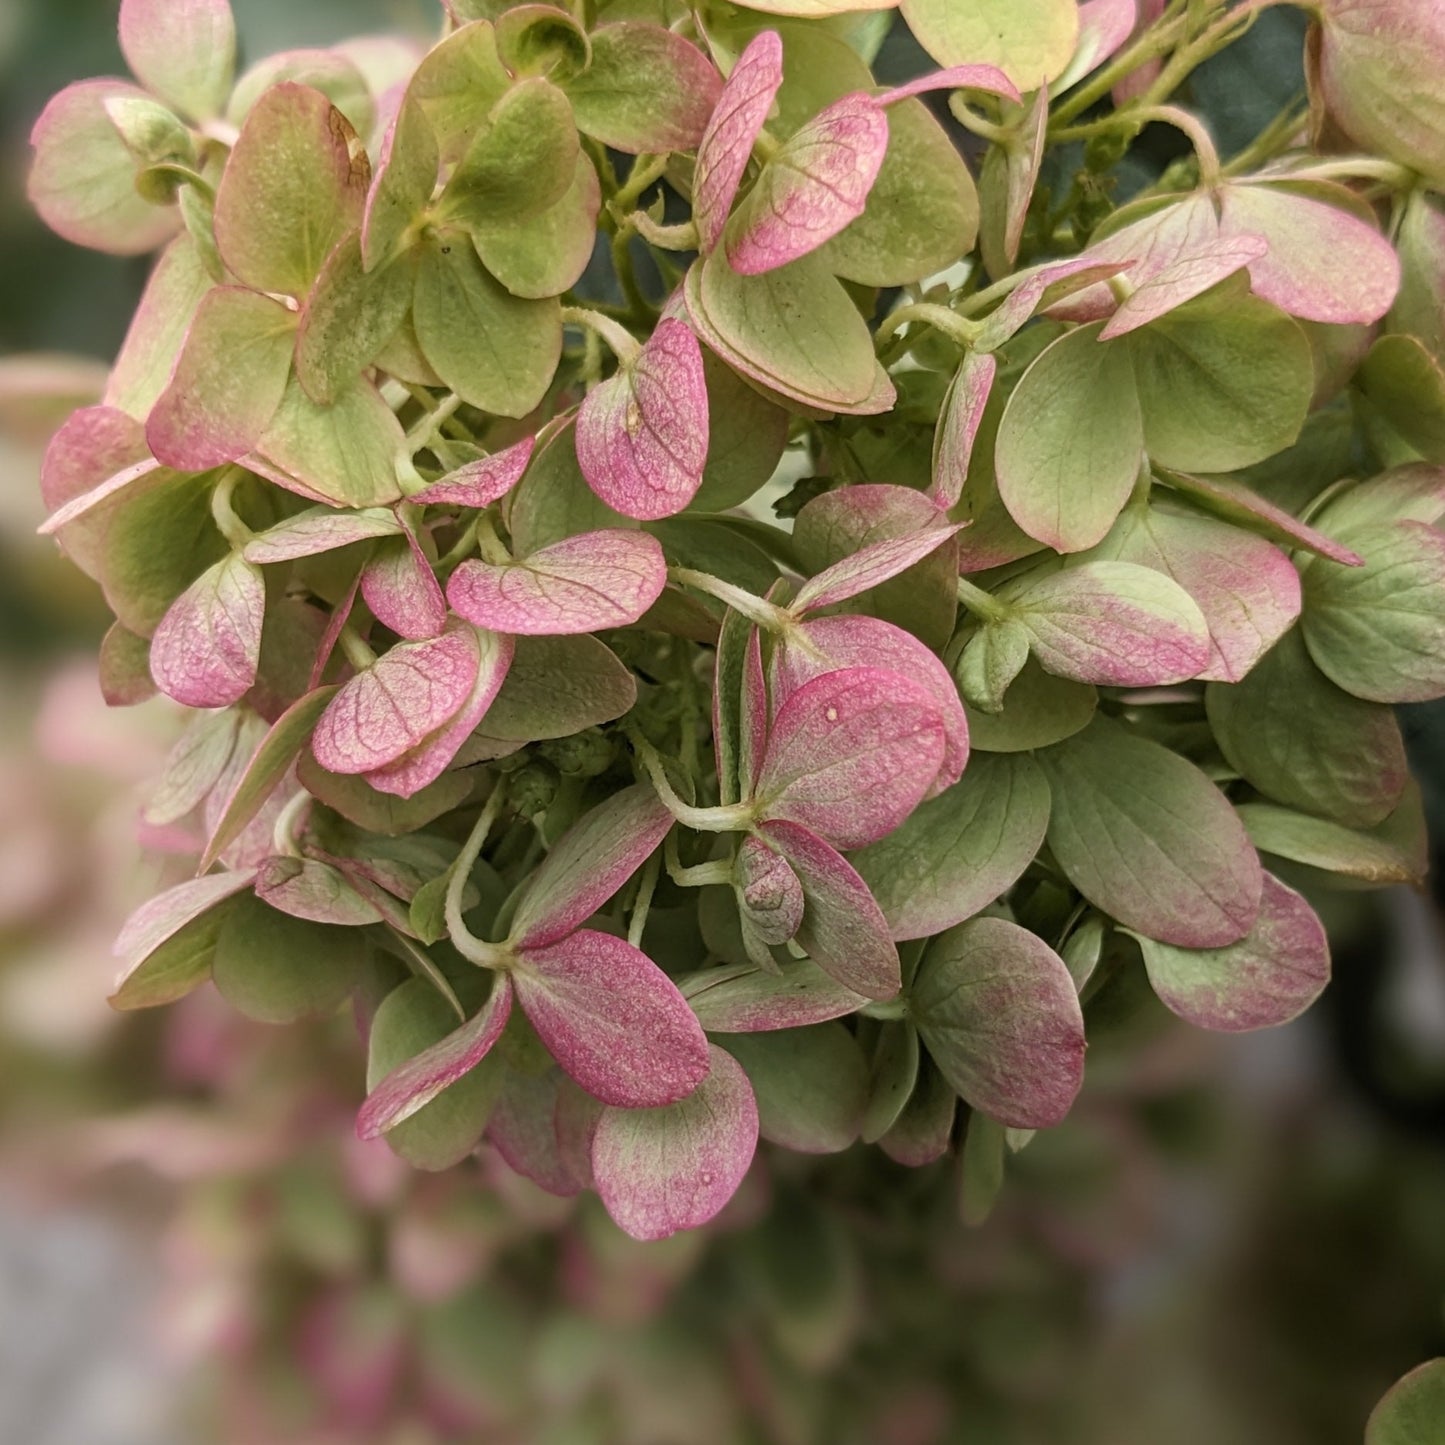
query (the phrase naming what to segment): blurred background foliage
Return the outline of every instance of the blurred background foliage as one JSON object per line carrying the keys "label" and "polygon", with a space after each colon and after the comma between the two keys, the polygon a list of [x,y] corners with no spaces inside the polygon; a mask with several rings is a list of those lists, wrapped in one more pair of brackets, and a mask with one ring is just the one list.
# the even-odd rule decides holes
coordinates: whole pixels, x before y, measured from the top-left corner
{"label": "blurred background foliage", "polygon": [[[907,1172],[863,1150],[829,1160],[770,1160],[714,1231],[653,1246],[626,1242],[593,1206],[553,1200],[486,1161],[441,1178],[413,1175],[349,1133],[363,1070],[348,1020],[272,1032],[236,1019],[206,992],[161,1015],[119,1020],[104,1007],[115,923],[174,866],[136,843],[139,805],[176,729],[166,704],[106,714],[87,661],[106,619],[92,587],[33,535],[45,421],[6,410],[4,356],[61,351],[107,361],[120,343],[146,264],[85,253],[50,236],[24,206],[25,135],[47,97],[71,79],[120,71],[112,0],[0,0],[0,810],[0,1439],[20,1445],[418,1444],[447,1440],[546,1445],[1162,1445],[1356,1445],[1371,1404],[1398,1374],[1445,1349],[1445,981],[1439,901],[1402,893],[1328,899],[1338,978],[1322,1005],[1289,1029],[1237,1040],[1195,1033],[1143,1000],[1094,1034],[1086,1091],[1074,1116],[1015,1157],[1001,1208],[981,1229],[961,1225],[952,1164]],[[1274,10],[1240,46],[1196,76],[1193,93],[1228,153],[1301,92],[1299,15]],[[435,28],[431,0],[237,0],[246,57],[385,27]],[[1417,708],[1406,719],[1440,839],[1445,837],[1445,725],[1440,708]],[[1173,134],[1150,130],[1130,164],[1152,175],[1177,155]],[[878,67],[890,79],[917,73],[918,58],[892,40]]]}

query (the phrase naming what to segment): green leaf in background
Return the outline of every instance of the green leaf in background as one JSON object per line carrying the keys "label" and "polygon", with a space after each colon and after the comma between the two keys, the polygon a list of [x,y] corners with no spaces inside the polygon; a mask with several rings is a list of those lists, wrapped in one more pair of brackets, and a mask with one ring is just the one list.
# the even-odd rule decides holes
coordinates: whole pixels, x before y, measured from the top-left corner
{"label": "green leaf in background", "polygon": [[212,874],[175,885],[147,901],[129,918],[115,944],[114,954],[122,961],[122,974],[109,1001],[118,1010],[152,1007],[182,998],[208,978],[220,930],[242,891],[250,888],[255,876],[253,870]]}
{"label": "green leaf in background", "polygon": [[982,918],[966,922],[935,939],[928,948],[910,993],[910,1012],[929,1053],[946,1079],[967,1103],[1004,1125],[1025,1128],[1047,1127],[1061,1121],[1083,1083],[1084,1023],[1074,985],[1065,965],[1035,934],[1001,918]]}
{"label": "green leaf in background", "polygon": [[776,1144],[806,1154],[838,1153],[857,1140],[867,1096],[867,1070],[863,1055],[852,1034],[839,1023],[827,1023],[808,1028],[723,1036],[720,1043],[743,1067],[756,1095],[761,1136]]}
{"label": "green leaf in background", "polygon": [[1261,792],[1280,803],[1330,817],[1348,826],[1367,827],[1381,821],[1398,803],[1409,775],[1399,726],[1388,708],[1352,697],[1322,674],[1311,658],[1298,629],[1287,634],[1239,684],[1210,684],[1205,693],[1209,722],[1229,764]]}
{"label": "green leaf in background", "polygon": [[1365,1445],[1437,1445],[1445,1417],[1445,1358],[1428,1361],[1408,1373],[1387,1392],[1371,1414],[1366,1426]]}
{"label": "green leaf in background", "polygon": [[241,282],[259,291],[305,298],[332,249],[361,222],[370,176],[369,164],[355,132],[326,97],[310,87],[287,82],[266,91],[253,106],[227,164],[216,197],[215,223],[217,243],[226,264]]}
{"label": "green leaf in background", "polygon": [[953,670],[963,700],[985,713],[998,714],[1005,705],[1006,695],[1031,656],[1031,633],[1021,621],[1009,618],[998,621],[983,622],[968,640]]}
{"label": "green leaf in background", "polygon": [[920,1047],[916,1029],[907,1021],[883,1023],[880,1027],[870,1062],[868,1085],[868,1098],[861,1123],[860,1136],[864,1143],[875,1143],[896,1124],[915,1088],[920,1068]]}
{"label": "green leaf in background", "polygon": [[1307,416],[1315,384],[1308,341],[1297,323],[1267,303],[1239,293],[1228,283],[1133,332],[1127,338],[1143,421],[1145,444],[1152,460],[1161,465],[1205,472],[1227,472],[1256,463],[1292,445]]}
{"label": "green leaf in background", "polygon": [[745,375],[786,396],[826,411],[874,411],[887,409],[875,395],[879,372],[870,331],[845,290],[815,253],[761,275],[741,276],[731,270],[720,251],[691,267],[687,280],[688,309],[702,340]]}
{"label": "green leaf in background", "polygon": [[1028,659],[1004,696],[1002,711],[990,713],[966,705],[971,744],[975,752],[1015,753],[1045,748],[1069,738],[1087,726],[1097,710],[1098,696],[1095,687],[1047,674],[1035,659]]}
{"label": "green leaf in background", "polygon": [[1352,829],[1338,823],[1268,803],[1245,803],[1236,810],[1258,850],[1335,876],[1333,880],[1348,879],[1362,886],[1388,886],[1400,883],[1420,883],[1428,865],[1427,838],[1419,790],[1412,785],[1393,813],[1373,829]]}
{"label": "green leaf in background", "polygon": [[637,699],[636,677],[603,642],[589,635],[517,637],[512,662],[501,688],[486,714],[481,730],[488,736],[502,740],[529,741],[566,737],[622,716]]}
{"label": "green leaf in background", "polygon": [[211,973],[218,991],[237,1011],[258,1022],[281,1024],[324,1017],[336,1011],[361,979],[366,943],[355,930],[303,920],[278,911],[251,895],[239,898],[224,920],[215,947]]}
{"label": "green leaf in background", "polygon": [[1144,425],[1127,346],[1098,341],[1098,324],[1076,328],[1057,339],[1031,365],[1009,399],[999,427],[996,455],[999,493],[1013,520],[1030,536],[1062,552],[1079,552],[1103,540],[1138,480],[1144,449]]}
{"label": "green leaf in background", "polygon": [[514,296],[538,300],[563,293],[579,281],[593,253],[600,205],[600,190],[595,169],[586,155],[577,155],[572,182],[557,201],[541,213],[524,220],[493,215],[471,223],[472,240],[487,270]]}
{"label": "green leaf in background", "polygon": [[975,1111],[969,1118],[963,1146],[960,1173],[960,1218],[969,1227],[979,1227],[989,1218],[1004,1183],[1006,1150],[1006,1129],[986,1115]]}
{"label": "green leaf in background", "polygon": [[[474,1150],[488,1124],[506,1070],[500,1053],[495,1051],[411,1116],[384,1134],[391,1149],[418,1169],[437,1171],[451,1168]],[[450,1035],[457,1027],[455,1014],[440,993],[424,978],[413,978],[386,996],[371,1023],[367,1070],[367,1088],[369,1093],[394,1069]]]}
{"label": "green leaf in background", "polygon": [[1022,874],[1043,845],[1050,811],[1050,790],[1041,769],[1027,755],[981,755],[973,757],[960,782],[919,806],[903,825],[882,840],[850,856],[883,910],[894,939],[926,938],[971,917],[1003,894]]}
{"label": "green leaf in background", "polygon": [[561,353],[562,335],[560,312],[555,300],[532,300],[513,297],[486,272],[469,237],[461,231],[442,232],[420,249],[413,317],[418,341],[428,361],[451,389],[473,405],[502,416],[522,417],[537,406],[550,384]]}
{"label": "green leaf in background", "polygon": [[1312,559],[1303,572],[1305,606],[1300,628],[1312,659],[1331,680],[1354,696],[1382,703],[1428,701],[1445,692],[1445,536],[1426,523],[1405,521],[1352,529],[1341,538],[1366,559],[1364,568],[1347,568],[1325,559]]}
{"label": "green leaf in background", "polygon": [[1072,57],[1079,32],[1078,6],[1071,0],[965,0],[902,0],[902,16],[921,45],[940,65],[989,64],[999,68],[1023,91],[1030,91],[1061,74]]}
{"label": "green leaf in background", "polygon": [[495,105],[485,126],[456,166],[435,208],[438,221],[468,229],[504,215],[515,221],[527,221],[559,203],[576,180],[579,142],[568,101],[559,89],[543,78],[532,78],[513,85]]}
{"label": "green leaf in background", "polygon": [[690,505],[693,511],[724,512],[747,501],[771,477],[787,445],[790,422],[789,413],[762,396],[710,350],[703,347],[703,364],[709,411],[709,448],[701,486]]}
{"label": "green leaf in background", "polygon": [[1079,734],[1038,754],[1052,790],[1053,805],[1048,832],[1049,847],[1070,881],[1091,903],[1136,931],[1186,948],[1221,947],[1247,935],[1259,912],[1263,876],[1255,851],[1224,795],[1187,759],[1115,722],[1098,717]]}
{"label": "green leaf in background", "polygon": [[576,455],[574,420],[571,416],[543,432],[525,473],[510,496],[507,520],[515,553],[528,556],[551,544],[582,533],[615,528],[637,527],[637,523],[613,511],[593,492],[584,479]]}
{"label": "green leaf in background", "polygon": [[256,448],[259,453],[301,484],[300,491],[338,506],[365,508],[397,501],[401,495],[394,466],[405,437],[395,416],[369,380],[356,379],[327,407],[312,402],[293,373],[269,427]]}
{"label": "green leaf in background", "polygon": [[367,271],[363,265],[360,233],[353,233],[337,245],[327,260],[302,313],[296,348],[296,373],[313,402],[330,405],[378,355],[401,326],[412,303],[415,269],[410,257],[402,257]]}

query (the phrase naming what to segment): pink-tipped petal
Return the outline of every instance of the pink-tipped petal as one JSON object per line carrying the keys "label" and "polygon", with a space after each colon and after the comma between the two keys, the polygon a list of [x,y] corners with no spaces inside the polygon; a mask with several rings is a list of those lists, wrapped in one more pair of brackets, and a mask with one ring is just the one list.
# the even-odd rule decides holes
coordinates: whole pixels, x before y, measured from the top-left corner
{"label": "pink-tipped petal", "polygon": [[949,91],[967,89],[980,90],[1006,99],[1016,104],[1021,102],[1022,98],[1016,86],[1002,71],[992,65],[961,65],[948,68],[919,77],[899,87],[889,89],[876,97],[881,105],[888,106],[914,96],[945,90]]}
{"label": "pink-tipped petal", "polygon": [[454,611],[479,626],[521,635],[568,635],[634,624],[661,594],[666,581],[666,564],[660,544],[648,534],[611,528],[569,537],[515,561],[501,565],[473,560],[463,563],[451,577],[446,594]]}
{"label": "pink-tipped petal", "polygon": [[72,413],[52,436],[44,454],[40,478],[41,495],[47,510],[54,511],[85,494],[110,477],[148,459],[149,453],[142,425],[125,412],[106,404],[82,408]]}
{"label": "pink-tipped petal", "polygon": [[511,1016],[512,988],[508,975],[498,974],[488,998],[476,1015],[436,1044],[391,1071],[369,1095],[358,1116],[355,1131],[360,1139],[373,1139],[412,1116],[446,1088],[478,1066],[494,1046]]}
{"label": "pink-tipped petal", "polygon": [[154,249],[178,231],[181,221],[175,207],[153,205],[139,194],[135,185],[136,163],[105,108],[109,101],[145,101],[144,91],[118,80],[96,79],[71,84],[52,98],[36,122],[29,139],[35,153],[27,185],[28,197],[50,229],[75,244],[117,255],[139,255]]}
{"label": "pink-tipped petal", "polygon": [[1025,579],[999,590],[1011,614],[1028,630],[1032,649],[1047,672],[1080,682],[1111,686],[1136,687],[1167,685],[1193,679],[1206,667],[1211,653],[1210,636],[1205,618],[1192,598],[1178,583],[1161,572],[1129,562],[1091,561],[1034,580]]}
{"label": "pink-tipped petal", "polygon": [[828,607],[890,580],[933,553],[962,529],[962,524],[949,524],[941,520],[911,533],[870,543],[817,574],[801,586],[789,610],[800,615],[808,610]]}
{"label": "pink-tipped petal", "polygon": [[900,962],[886,919],[861,876],[838,852],[806,828],[777,819],[761,825],[764,837],[784,855],[800,882],[806,907],[795,938],[815,964],[848,991],[874,999],[891,999],[901,988]]}
{"label": "pink-tipped petal", "polygon": [[449,767],[473,732],[483,720],[506,679],[515,650],[514,640],[509,636],[477,630],[478,663],[476,676],[468,696],[450,721],[416,747],[392,762],[364,773],[367,782],[378,791],[404,798],[410,798],[436,780]]}
{"label": "pink-tipped petal", "polygon": [[1329,324],[1374,323],[1387,313],[1399,289],[1401,268],[1394,246],[1374,226],[1344,208],[1355,201],[1351,192],[1343,191],[1339,207],[1274,186],[1240,184],[1226,187],[1221,198],[1221,230],[1226,236],[1255,231],[1269,240],[1268,253],[1249,262],[1252,291],[1292,315]]}
{"label": "pink-tipped petal", "polygon": [[767,164],[730,225],[724,246],[730,267],[741,276],[773,271],[814,251],[862,214],[888,148],[888,121],[881,104],[860,91],[837,100],[791,137]]}
{"label": "pink-tipped petal", "polygon": [[754,37],[740,55],[721,92],[698,149],[693,188],[693,205],[701,252],[706,253],[716,248],[753,149],[783,80],[782,43],[776,31],[763,31]]}
{"label": "pink-tipped petal", "polygon": [[408,501],[423,505],[450,505],[481,509],[500,499],[508,493],[523,476],[534,450],[536,437],[528,437],[503,450],[464,465],[409,497]]}
{"label": "pink-tipped petal", "polygon": [[599,1195],[612,1218],[630,1237],[645,1241],[665,1239],[681,1230],[699,1227],[715,1217],[735,1193],[753,1160],[759,1132],[758,1106],[744,1070],[728,1053],[710,1045],[710,1070],[691,1097],[665,1108],[639,1110],[607,1109],[598,1122],[592,1149],[592,1170]]}
{"label": "pink-tipped petal", "polygon": [[146,422],[146,436],[154,455],[167,465],[186,471],[204,471],[238,459],[253,449],[273,419],[285,389],[295,342],[296,316],[271,298],[243,288],[222,286],[207,293],[193,319],[169,383]]}
{"label": "pink-tipped petal", "polygon": [[383,915],[373,902],[363,895],[339,868],[318,859],[275,856],[264,859],[258,871],[255,886],[256,896],[278,911],[309,921],[347,927],[362,927],[382,921]]}
{"label": "pink-tipped petal", "polygon": [[558,942],[585,922],[623,886],[662,842],[673,820],[650,785],[637,785],[616,794],[587,813],[555,843],[533,877],[514,914],[511,939],[521,948],[539,948]]}
{"label": "pink-tipped petal", "polygon": [[400,536],[404,528],[389,509],[373,509],[359,512],[341,511],[331,507],[317,507],[297,514],[252,537],[242,551],[247,560],[260,565],[278,563],[328,552],[355,543]]}
{"label": "pink-tipped petal", "polygon": [[938,774],[945,748],[944,721],[930,692],[901,673],[875,668],[850,668],[824,674],[800,686],[778,709],[760,768],[755,796],[767,818],[799,823],[838,848],[860,847],[885,835],[900,824],[927,793]]}
{"label": "pink-tipped petal", "polygon": [[439,638],[398,644],[344,686],[322,715],[312,741],[313,754],[325,770],[344,774],[366,773],[397,761],[453,719],[471,695],[480,669],[481,647],[476,629],[459,619],[453,619]]}
{"label": "pink-tipped petal", "polygon": [[1129,295],[1099,333],[1099,340],[1104,341],[1132,332],[1200,295],[1228,277],[1261,261],[1272,248],[1263,236],[1237,233],[1218,238],[1194,248],[1174,262],[1151,275]]}
{"label": "pink-tipped petal", "polygon": [[432,568],[413,535],[408,532],[404,537],[385,542],[363,568],[360,581],[362,596],[378,621],[406,640],[420,640],[437,636],[444,628],[447,615],[446,601]]}
{"label": "pink-tipped petal", "polygon": [[652,1108],[676,1102],[691,1093],[708,1073],[707,1038],[674,984],[647,956],[624,940],[592,930],[579,930],[556,944],[520,950],[512,976],[518,1003],[553,1057],[575,1081],[601,1102],[625,1108]]}
{"label": "pink-tipped petal", "polygon": [[969,756],[969,737],[966,717],[954,679],[935,654],[905,630],[873,617],[845,615],[810,619],[798,625],[796,641],[785,637],[773,654],[771,679],[775,709],[809,679],[839,668],[880,668],[899,672],[929,693],[942,717],[945,733],[945,752],[932,792],[942,791],[960,778]]}
{"label": "pink-tipped petal", "polygon": [[978,917],[941,936],[927,952],[910,995],[913,1016],[935,1063],[953,1088],[975,1109],[1009,1127],[1040,1128],[1056,1125],[1068,1111],[1082,1084],[1085,1048],[1084,1023],[1075,986],[1064,962],[1035,934],[1005,919]]}
{"label": "pink-tipped petal", "polygon": [[206,119],[219,114],[229,95],[234,74],[236,30],[228,0],[123,0],[119,17],[119,42],[132,73],[152,92],[193,119]]}
{"label": "pink-tipped petal", "polygon": [[1239,1032],[1282,1025],[1297,1017],[1317,999],[1330,979],[1330,953],[1324,927],[1306,900],[1266,872],[1259,918],[1251,932],[1235,944],[1211,950],[1187,950],[1139,937],[1150,981],[1157,995],[1172,1012],[1203,1029]]}
{"label": "pink-tipped petal", "polygon": [[236,553],[209,568],[172,604],[153,635],[150,653],[151,674],[160,690],[184,705],[203,708],[227,706],[243,697],[256,682],[265,609],[265,582],[259,569]]}
{"label": "pink-tipped petal", "polygon": [[637,357],[588,394],[580,409],[575,432],[578,461],[587,484],[612,510],[637,519],[652,520],[676,514],[689,504],[701,484],[709,446],[708,402],[701,349],[692,331],[680,320],[663,318]]}
{"label": "pink-tipped petal", "polygon": [[970,351],[965,356],[949,389],[938,427],[933,468],[933,482],[928,494],[941,509],[953,508],[961,499],[972,459],[973,449],[997,372],[997,360],[990,352]]}

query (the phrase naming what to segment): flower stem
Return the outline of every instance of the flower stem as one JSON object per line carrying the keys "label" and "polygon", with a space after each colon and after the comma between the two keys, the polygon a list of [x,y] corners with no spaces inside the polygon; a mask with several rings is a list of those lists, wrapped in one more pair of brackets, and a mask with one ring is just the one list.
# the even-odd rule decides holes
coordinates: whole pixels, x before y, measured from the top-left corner
{"label": "flower stem", "polygon": [[453,864],[445,898],[444,913],[448,933],[453,944],[462,955],[479,966],[493,969],[506,967],[512,959],[512,951],[505,945],[489,943],[475,937],[466,926],[462,916],[462,901],[467,881],[505,801],[505,781],[498,780],[476,823]]}

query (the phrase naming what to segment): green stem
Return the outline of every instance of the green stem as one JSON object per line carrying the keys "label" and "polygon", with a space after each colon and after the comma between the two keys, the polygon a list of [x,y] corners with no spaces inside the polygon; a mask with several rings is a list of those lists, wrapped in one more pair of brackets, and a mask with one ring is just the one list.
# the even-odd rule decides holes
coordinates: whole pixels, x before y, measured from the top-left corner
{"label": "green stem", "polygon": [[512,959],[512,951],[505,945],[488,943],[475,937],[466,926],[462,916],[462,901],[467,881],[505,801],[505,782],[499,780],[452,866],[445,899],[444,914],[449,936],[453,944],[462,955],[480,966],[494,969],[508,966]]}
{"label": "green stem", "polygon": [[780,632],[789,629],[794,620],[788,612],[746,590],[706,573],[679,567],[669,567],[669,580],[705,593],[722,601],[757,625],[769,631]]}
{"label": "green stem", "polygon": [[678,821],[698,832],[725,832],[746,830],[753,822],[754,805],[750,802],[709,808],[700,808],[686,803],[678,796],[667,777],[660,755],[635,729],[628,728],[627,733],[660,799]]}
{"label": "green stem", "polygon": [[508,548],[498,535],[490,511],[478,514],[474,524],[476,537],[482,556],[488,563],[499,566],[507,566],[514,560]]}
{"label": "green stem", "polygon": [[461,397],[453,393],[449,393],[418,420],[406,435],[406,443],[409,453],[413,455],[427,448],[436,438],[443,424],[457,412],[463,403]]}
{"label": "green stem", "polygon": [[338,642],[351,665],[359,672],[369,669],[377,661],[377,655],[369,646],[352,625],[348,623],[342,629],[339,635]]}
{"label": "green stem", "polygon": [[1050,124],[1051,129],[1064,126],[1110,92],[1116,84],[1144,64],[1162,55],[1175,45],[1186,24],[1182,4],[1175,3],[1173,17],[1168,14],[1147,30],[1084,83],[1073,91],[1054,111]]}
{"label": "green stem", "polygon": [[232,500],[236,487],[245,473],[238,467],[228,467],[222,473],[216,484],[211,496],[211,510],[216,526],[234,550],[242,550],[255,534],[234,511]]}
{"label": "green stem", "polygon": [[302,788],[286,804],[276,819],[273,830],[273,850],[279,856],[298,858],[302,856],[297,837],[314,800],[309,792]]}
{"label": "green stem", "polygon": [[598,336],[614,354],[621,365],[630,365],[641,351],[641,345],[620,323],[590,308],[564,305],[561,309],[561,318],[564,324],[575,326]]}
{"label": "green stem", "polygon": [[644,933],[660,872],[659,856],[655,851],[647,860],[640,874],[637,895],[630,914],[627,940],[634,947],[639,947]]}
{"label": "green stem", "polygon": [[677,886],[690,888],[731,884],[733,877],[733,865],[729,860],[715,859],[691,866],[681,864],[675,833],[669,833],[664,843],[664,857],[669,877]]}
{"label": "green stem", "polygon": [[627,179],[612,199],[611,206],[619,217],[626,214],[637,202],[645,191],[665,174],[669,158],[667,153],[655,154],[640,154],[636,157]]}
{"label": "green stem", "polygon": [[1008,616],[1008,608],[982,589],[961,576],[957,581],[957,594],[959,602],[973,615],[987,622],[997,622],[1005,620]]}
{"label": "green stem", "polygon": [[880,325],[875,335],[875,347],[882,347],[905,325],[917,322],[939,330],[966,349],[972,345],[981,329],[980,325],[962,317],[948,307],[929,302],[915,302],[901,306],[889,314]]}

